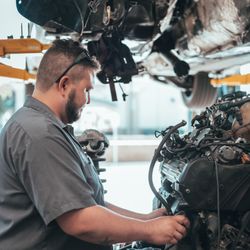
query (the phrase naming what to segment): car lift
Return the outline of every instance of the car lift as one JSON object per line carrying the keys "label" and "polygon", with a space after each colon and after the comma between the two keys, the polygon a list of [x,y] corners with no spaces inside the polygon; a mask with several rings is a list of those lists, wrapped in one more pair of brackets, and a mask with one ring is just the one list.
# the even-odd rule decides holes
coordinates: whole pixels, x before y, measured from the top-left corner
{"label": "car lift", "polygon": [[[7,54],[15,54],[36,53],[40,53],[45,50],[47,50],[50,46],[50,44],[43,44],[38,41],[38,40],[30,38],[25,38],[15,39],[9,38],[11,39],[0,39],[0,56],[2,57],[6,55]],[[8,77],[12,78],[16,78],[24,80],[35,79],[36,75],[30,73],[26,70],[16,68],[0,63],[0,76]]]}
{"label": "car lift", "polygon": [[234,86],[250,84],[250,74],[240,75],[241,74],[236,74],[228,77],[217,79],[211,79],[211,81],[210,81],[213,86],[217,87],[221,85]]}

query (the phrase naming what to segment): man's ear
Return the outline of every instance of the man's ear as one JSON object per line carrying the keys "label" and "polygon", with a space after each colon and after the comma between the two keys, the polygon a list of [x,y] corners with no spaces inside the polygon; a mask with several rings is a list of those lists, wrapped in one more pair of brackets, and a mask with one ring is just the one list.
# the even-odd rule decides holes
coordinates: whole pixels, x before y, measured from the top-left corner
{"label": "man's ear", "polygon": [[70,80],[68,76],[63,76],[60,80],[58,84],[58,89],[60,93],[64,96],[69,90]]}

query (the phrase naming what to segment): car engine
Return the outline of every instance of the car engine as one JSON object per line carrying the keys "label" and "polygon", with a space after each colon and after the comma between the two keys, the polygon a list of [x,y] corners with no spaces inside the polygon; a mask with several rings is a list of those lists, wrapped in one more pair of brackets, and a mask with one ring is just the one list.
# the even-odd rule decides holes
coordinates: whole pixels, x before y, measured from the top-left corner
{"label": "car engine", "polygon": [[[250,95],[240,91],[220,97],[216,103],[192,119],[193,131],[181,136],[178,129],[185,125],[184,121],[155,134],[164,137],[156,150],[149,169],[149,184],[155,196],[153,207],[154,209],[164,206],[170,215],[177,214],[184,214],[189,218],[191,225],[186,237],[175,245],[168,245],[157,248],[150,246],[140,248],[138,244],[133,248],[123,248],[127,249],[157,249],[188,250],[250,250],[250,132]],[[153,182],[153,169],[157,162],[160,162],[161,187],[158,192]]]}
{"label": "car engine", "polygon": [[[161,132],[163,138],[156,151],[150,167],[149,176],[149,182],[158,202],[154,204],[155,208],[165,206],[170,214],[185,213],[191,221],[191,228],[186,238],[172,249],[199,249],[210,250],[221,249],[225,250],[242,249],[250,249],[250,139],[249,135],[250,121],[250,96],[243,92],[237,92],[220,97],[215,104],[208,108],[200,114],[195,116],[192,121],[193,131],[182,137],[177,129],[186,124],[184,121]],[[155,189],[152,180],[152,172],[156,161],[160,161],[161,185],[159,192]]]}

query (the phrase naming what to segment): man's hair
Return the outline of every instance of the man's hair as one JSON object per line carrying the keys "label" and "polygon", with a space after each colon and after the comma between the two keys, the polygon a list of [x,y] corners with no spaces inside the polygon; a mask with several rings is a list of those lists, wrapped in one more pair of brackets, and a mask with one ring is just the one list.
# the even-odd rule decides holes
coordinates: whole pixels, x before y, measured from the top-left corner
{"label": "man's hair", "polygon": [[[86,52],[81,43],[74,41],[70,39],[64,39],[60,40],[58,39],[53,42],[51,47],[47,50],[42,59],[39,66],[37,76],[37,81],[36,85],[39,89],[43,91],[47,91],[56,81],[63,73],[74,61],[81,53]],[[94,59],[96,58],[87,57],[76,64],[78,64],[95,70],[99,70],[99,63]]]}

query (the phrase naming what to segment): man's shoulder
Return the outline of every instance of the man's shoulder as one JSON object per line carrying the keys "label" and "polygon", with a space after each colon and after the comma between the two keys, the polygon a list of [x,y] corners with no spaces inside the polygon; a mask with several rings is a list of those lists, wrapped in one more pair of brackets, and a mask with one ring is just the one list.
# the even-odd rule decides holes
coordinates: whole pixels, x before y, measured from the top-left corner
{"label": "man's shoulder", "polygon": [[49,134],[58,127],[49,117],[42,113],[36,110],[26,107],[22,107],[13,115],[7,123],[3,130],[3,133],[8,133],[11,131],[12,134],[15,131],[19,133],[27,136],[33,139],[40,139]]}

